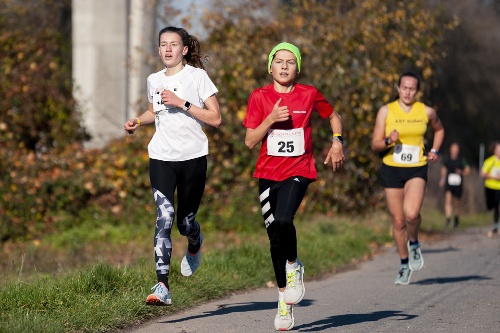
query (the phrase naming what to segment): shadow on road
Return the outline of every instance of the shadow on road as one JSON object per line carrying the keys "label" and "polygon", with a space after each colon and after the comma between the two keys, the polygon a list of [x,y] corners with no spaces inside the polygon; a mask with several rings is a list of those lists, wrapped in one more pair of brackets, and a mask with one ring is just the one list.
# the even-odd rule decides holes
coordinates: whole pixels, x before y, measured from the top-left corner
{"label": "shadow on road", "polygon": [[410,320],[415,318],[418,316],[403,313],[402,311],[378,311],[370,313],[349,314],[333,316],[313,322],[294,327],[295,329],[301,332],[307,332],[324,331],[332,328],[368,322],[374,322],[393,317],[401,317],[395,320]]}
{"label": "shadow on road", "polygon": [[[205,312],[201,314],[174,320],[167,320],[159,323],[171,323],[184,322],[190,320],[206,317],[224,315],[232,313],[241,312],[257,311],[277,309],[277,301],[275,302],[260,302],[242,303],[224,304],[220,304],[216,310],[212,311]],[[311,300],[303,299],[300,304],[301,307],[306,306],[312,305],[313,301]]]}
{"label": "shadow on road", "polygon": [[457,252],[461,251],[460,249],[452,247],[449,247],[445,248],[427,249],[423,248],[422,251],[422,253],[432,254],[437,253],[453,252]]}
{"label": "shadow on road", "polygon": [[440,277],[422,280],[411,284],[428,285],[437,284],[456,283],[468,281],[476,281],[491,280],[491,278],[483,276],[473,275],[468,275],[470,276],[448,277]]}

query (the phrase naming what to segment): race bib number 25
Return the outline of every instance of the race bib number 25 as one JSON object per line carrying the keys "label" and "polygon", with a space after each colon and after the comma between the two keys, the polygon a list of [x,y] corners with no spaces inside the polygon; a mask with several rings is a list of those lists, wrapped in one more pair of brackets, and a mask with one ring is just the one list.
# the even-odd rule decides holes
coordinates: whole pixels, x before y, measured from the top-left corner
{"label": "race bib number 25", "polygon": [[268,155],[274,156],[278,156],[289,157],[299,156],[305,153],[305,147],[304,132],[303,128],[298,128],[296,129],[285,130],[271,129],[268,132],[267,145],[268,151]]}

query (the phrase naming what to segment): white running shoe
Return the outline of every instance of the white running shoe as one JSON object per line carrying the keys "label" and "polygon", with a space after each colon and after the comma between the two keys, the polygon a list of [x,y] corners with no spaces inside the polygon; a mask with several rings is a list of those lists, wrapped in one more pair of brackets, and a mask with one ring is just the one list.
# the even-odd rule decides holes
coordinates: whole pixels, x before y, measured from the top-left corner
{"label": "white running shoe", "polygon": [[278,311],[275,318],[274,322],[275,328],[278,331],[286,331],[292,329],[294,325],[293,309],[293,305],[288,305],[283,301],[279,301],[278,304]]}
{"label": "white running shoe", "polygon": [[407,285],[410,283],[410,279],[412,271],[411,270],[408,264],[401,264],[400,267],[398,274],[395,280],[395,284],[398,285]]}
{"label": "white running shoe", "polygon": [[200,247],[197,253],[193,255],[192,255],[187,251],[186,250],[186,254],[183,258],[181,264],[181,274],[184,276],[189,276],[193,275],[198,268],[201,263],[201,248],[203,241],[203,237],[201,233],[200,234]]}
{"label": "white running shoe", "polygon": [[294,305],[299,303],[303,298],[305,294],[305,287],[303,282],[304,266],[298,259],[297,262],[298,266],[294,269],[286,272],[287,278],[286,287],[284,293],[284,300],[286,304],[290,305]]}
{"label": "white running shoe", "polygon": [[408,241],[409,262],[409,266],[412,271],[418,271],[422,268],[424,264],[424,260],[422,255],[421,250],[419,245],[411,245]]}

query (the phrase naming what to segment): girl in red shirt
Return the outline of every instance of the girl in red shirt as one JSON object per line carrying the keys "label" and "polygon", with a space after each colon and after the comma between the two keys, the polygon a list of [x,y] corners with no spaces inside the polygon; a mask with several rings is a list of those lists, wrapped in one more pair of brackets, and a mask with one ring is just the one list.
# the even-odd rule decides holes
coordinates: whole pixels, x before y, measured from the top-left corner
{"label": "girl in red shirt", "polygon": [[284,42],[275,46],[269,55],[268,72],[273,76],[273,83],[253,91],[249,99],[244,125],[247,129],[245,143],[251,150],[261,142],[260,154],[256,164],[254,177],[259,179],[259,190],[261,207],[270,243],[270,251],[279,292],[278,312],[274,321],[276,330],[289,330],[295,325],[291,307],[300,302],[305,292],[303,281],[304,266],[297,258],[297,243],[296,232],[293,222],[294,216],[305,194],[308,185],[317,178],[314,162],[311,129],[311,117],[314,110],[323,118],[328,118],[333,133],[332,144],[324,163],[332,162],[333,171],[339,170],[344,162],[343,144],[341,118],[321,93],[315,87],[296,83],[295,80],[301,69],[301,53],[295,45]]}

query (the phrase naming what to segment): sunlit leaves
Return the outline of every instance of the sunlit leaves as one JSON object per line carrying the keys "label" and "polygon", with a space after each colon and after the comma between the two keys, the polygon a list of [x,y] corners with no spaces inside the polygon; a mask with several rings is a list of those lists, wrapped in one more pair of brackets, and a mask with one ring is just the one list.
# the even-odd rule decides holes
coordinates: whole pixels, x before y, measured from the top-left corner
{"label": "sunlit leaves", "polygon": [[[442,20],[439,12],[432,12],[420,2],[368,0],[338,1],[325,1],[299,0],[273,9],[264,1],[252,2],[257,11],[237,11],[220,0],[205,20],[210,35],[203,46],[210,51],[212,61],[208,69],[217,86],[226,105],[223,109],[223,125],[218,131],[217,137],[211,136],[214,143],[214,172],[223,180],[216,187],[223,188],[248,177],[254,169],[248,165],[254,161],[255,153],[247,150],[242,143],[245,135],[245,130],[241,123],[249,93],[256,88],[272,81],[266,70],[267,55],[273,46],[282,41],[288,41],[298,45],[302,52],[303,69],[298,82],[315,85],[334,105],[343,118],[347,155],[349,159],[343,172],[332,175],[330,168],[318,167],[319,179],[327,179],[327,187],[312,185],[309,192],[316,199],[317,206],[310,209],[330,209],[335,206],[342,210],[356,210],[370,205],[375,195],[379,160],[370,148],[371,134],[376,112],[381,105],[390,101],[394,96],[397,78],[404,69],[411,67],[416,69],[428,83],[433,81],[433,65],[439,57],[436,49],[448,24]],[[323,158],[329,145],[331,131],[327,123],[318,117],[314,119],[316,153],[318,161]],[[324,195],[332,190],[328,186],[340,195]],[[254,15],[267,11],[270,15]],[[230,167],[226,167],[228,159],[232,160]]]}

